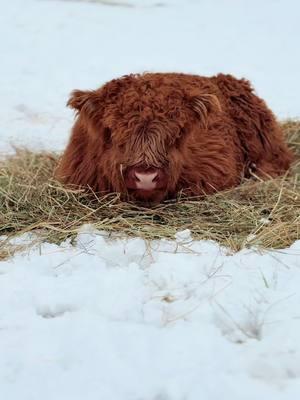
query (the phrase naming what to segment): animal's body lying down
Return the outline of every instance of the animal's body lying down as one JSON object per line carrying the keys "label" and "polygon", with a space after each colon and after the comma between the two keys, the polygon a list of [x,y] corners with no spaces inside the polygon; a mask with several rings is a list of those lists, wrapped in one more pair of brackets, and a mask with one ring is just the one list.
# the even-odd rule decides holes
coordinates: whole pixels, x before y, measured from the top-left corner
{"label": "animal's body lying down", "polygon": [[68,103],[78,114],[72,133],[70,141],[57,169],[56,176],[65,183],[91,187],[96,192],[121,192],[126,198],[149,202],[158,202],[175,197],[179,190],[193,196],[208,194],[238,185],[243,177],[248,177],[251,169],[261,176],[276,176],[285,172],[289,167],[292,155],[284,142],[281,129],[272,113],[261,99],[255,95],[248,81],[221,74],[210,78],[176,73],[149,73],[141,75],[131,75],[112,80],[96,91],[74,91]]}

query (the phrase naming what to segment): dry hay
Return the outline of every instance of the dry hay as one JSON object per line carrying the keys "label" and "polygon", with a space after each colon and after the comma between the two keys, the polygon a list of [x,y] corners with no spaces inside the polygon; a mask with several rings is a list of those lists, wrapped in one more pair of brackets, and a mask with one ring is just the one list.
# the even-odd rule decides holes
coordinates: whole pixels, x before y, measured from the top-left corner
{"label": "dry hay", "polygon": [[138,236],[147,239],[174,238],[174,234],[180,230],[190,229],[195,239],[205,239],[214,240],[235,250],[251,245],[266,248],[284,248],[300,238],[300,125],[300,121],[288,121],[283,123],[288,142],[296,154],[296,161],[287,175],[280,178],[267,180],[253,179],[246,181],[239,187],[199,200],[182,198],[175,202],[168,202],[150,209],[127,203],[121,201],[118,195],[107,195],[103,197],[77,188],[67,189],[51,177],[59,157],[56,153],[37,153],[22,149],[17,149],[16,154],[0,161],[0,237],[0,259],[10,256],[16,248],[9,244],[11,238],[26,232],[38,232],[39,239],[59,243],[65,239],[75,237],[79,227],[85,223],[93,224],[97,229],[111,232],[123,237]]}

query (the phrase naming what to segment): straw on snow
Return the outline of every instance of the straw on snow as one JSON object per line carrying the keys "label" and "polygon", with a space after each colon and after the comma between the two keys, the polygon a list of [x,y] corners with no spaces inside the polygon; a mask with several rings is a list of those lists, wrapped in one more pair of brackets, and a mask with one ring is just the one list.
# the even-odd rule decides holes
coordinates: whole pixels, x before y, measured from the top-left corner
{"label": "straw on snow", "polygon": [[288,246],[300,237],[300,121],[287,121],[283,125],[289,143],[296,155],[296,160],[290,172],[283,177],[269,180],[253,179],[246,181],[240,186],[199,200],[195,199],[180,198],[177,202],[168,202],[152,208],[143,208],[136,205],[122,202],[117,194],[102,196],[77,188],[66,188],[51,178],[59,156],[52,153],[37,153],[22,149],[16,149],[16,154],[0,161],[0,237],[0,258],[9,256],[16,248],[9,243],[11,238],[26,232],[38,232],[40,239],[59,243],[67,238],[75,236],[80,226],[85,223],[91,223],[98,229],[124,236],[138,236],[148,239],[174,238],[174,234],[180,230],[190,229],[195,239],[212,239],[235,250],[250,245],[255,245],[267,248],[283,248]]}

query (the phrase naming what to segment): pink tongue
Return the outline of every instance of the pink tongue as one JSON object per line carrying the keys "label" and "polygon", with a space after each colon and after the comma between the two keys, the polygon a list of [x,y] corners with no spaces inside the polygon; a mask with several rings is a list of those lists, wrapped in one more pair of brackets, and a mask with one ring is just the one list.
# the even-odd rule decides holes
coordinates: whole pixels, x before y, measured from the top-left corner
{"label": "pink tongue", "polygon": [[156,171],[155,173],[144,174],[135,172],[135,176],[137,177],[136,185],[138,189],[149,190],[151,190],[155,188],[156,186],[156,182],[153,182],[153,181],[157,175]]}

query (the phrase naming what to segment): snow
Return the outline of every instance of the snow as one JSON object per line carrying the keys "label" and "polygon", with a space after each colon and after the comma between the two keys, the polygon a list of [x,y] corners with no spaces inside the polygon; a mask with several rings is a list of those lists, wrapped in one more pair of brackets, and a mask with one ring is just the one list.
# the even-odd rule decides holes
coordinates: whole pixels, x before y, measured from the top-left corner
{"label": "snow", "polygon": [[193,241],[187,231],[172,241],[145,242],[137,238],[125,240],[111,238],[106,234],[86,225],[78,235],[75,247],[66,242],[60,246],[44,243],[27,254],[22,254],[0,264],[0,390],[2,399],[92,399],[122,400],[137,399],[169,400],[228,399],[250,399],[262,397],[273,399],[296,399],[300,389],[300,314],[299,310],[300,296],[300,240],[284,251],[261,252],[246,249],[234,254],[212,242]]}
{"label": "snow", "polygon": [[[245,249],[235,254],[213,242],[193,240],[189,231],[178,232],[172,241],[165,240],[146,242],[139,238],[119,239],[85,225],[79,233],[75,245],[67,242],[59,246],[45,242],[0,263],[0,399],[11,400],[200,400],[245,400],[257,398],[293,400],[299,397],[300,385],[300,240],[289,248],[275,251]],[[280,118],[299,116],[300,85],[297,49],[300,30],[298,19],[300,6],[296,0],[236,1],[214,0],[117,0],[110,5],[95,1],[2,0],[0,19],[0,88],[0,153],[5,154],[13,150],[11,145],[24,145],[35,149],[62,150],[66,143],[74,115],[64,106],[71,90],[94,88],[114,77],[133,72],[154,71],[180,71],[208,75],[223,72],[248,77]],[[24,243],[30,238],[24,234],[17,242]]]}
{"label": "snow", "polygon": [[65,146],[74,115],[65,105],[70,93],[74,88],[83,89],[95,88],[109,80],[127,73],[149,71],[177,71],[208,75],[223,72],[250,79],[259,93],[280,118],[299,116],[300,86],[299,74],[300,58],[297,53],[300,26],[298,20],[300,6],[297,0],[236,1],[214,0],[140,0],[115,1],[113,6],[104,5],[98,2],[49,0],[2,0],[0,20],[0,51],[1,57],[0,74],[1,100],[0,115],[0,151],[9,151],[9,143],[49,149],[61,150]]}

